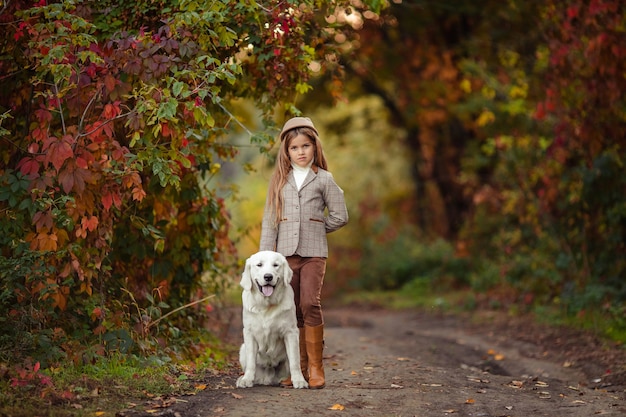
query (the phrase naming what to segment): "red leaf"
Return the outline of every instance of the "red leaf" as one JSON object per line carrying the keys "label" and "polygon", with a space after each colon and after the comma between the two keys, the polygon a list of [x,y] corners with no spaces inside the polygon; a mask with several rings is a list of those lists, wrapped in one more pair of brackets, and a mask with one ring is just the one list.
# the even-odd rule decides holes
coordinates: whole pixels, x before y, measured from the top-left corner
{"label": "red leaf", "polygon": [[63,189],[66,194],[70,193],[70,192],[74,186],[75,179],[72,171],[68,169],[65,169],[59,173],[59,181],[62,186]]}
{"label": "red leaf", "polygon": [[112,75],[108,74],[105,77],[104,82],[106,89],[110,92],[114,90],[116,84],[116,80],[115,79]]}
{"label": "red leaf", "polygon": [[30,157],[24,157],[18,164],[17,166],[21,173],[25,175],[37,174],[39,170],[39,163],[34,158]]}
{"label": "red leaf", "polygon": [[92,216],[88,217],[83,217],[81,221],[82,228],[86,230],[92,231],[95,230],[98,224],[98,218],[95,216]]}
{"label": "red leaf", "polygon": [[108,211],[112,205],[113,201],[112,193],[110,191],[102,196],[102,203],[106,211]]}
{"label": "red leaf", "polygon": [[140,187],[134,187],[132,191],[132,196],[133,200],[138,201],[142,201],[145,196],[146,196],[146,192]]}
{"label": "red leaf", "polygon": [[74,140],[69,135],[60,140],[53,137],[51,137],[44,141],[43,151],[47,151],[45,161],[47,163],[52,163],[56,170],[59,171],[67,159],[75,156],[70,142]]}

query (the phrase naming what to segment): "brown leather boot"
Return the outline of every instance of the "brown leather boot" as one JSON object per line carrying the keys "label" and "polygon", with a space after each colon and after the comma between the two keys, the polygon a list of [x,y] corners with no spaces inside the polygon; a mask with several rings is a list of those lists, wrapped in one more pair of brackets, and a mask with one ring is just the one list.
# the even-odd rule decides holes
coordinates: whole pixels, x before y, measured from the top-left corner
{"label": "brown leather boot", "polygon": [[325,387],[325,376],[323,366],[323,349],[324,341],[323,336],[324,324],[312,327],[304,325],[305,332],[306,348],[308,359],[309,389],[321,389]]}
{"label": "brown leather boot", "polygon": [[[304,328],[299,328],[299,337],[300,363],[301,369],[304,377],[308,382],[308,358],[306,348],[305,333]],[[280,382],[280,386],[284,388],[291,388],[293,385],[291,378],[292,377],[288,377]]]}

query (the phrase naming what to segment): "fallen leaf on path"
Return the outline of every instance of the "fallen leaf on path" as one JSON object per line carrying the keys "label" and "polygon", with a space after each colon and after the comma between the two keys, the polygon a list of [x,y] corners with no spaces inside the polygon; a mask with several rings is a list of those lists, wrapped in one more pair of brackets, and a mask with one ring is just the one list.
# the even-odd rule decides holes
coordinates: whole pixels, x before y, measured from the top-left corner
{"label": "fallen leaf on path", "polygon": [[493,356],[496,361],[501,361],[505,359],[505,356],[502,354],[497,354]]}
{"label": "fallen leaf on path", "polygon": [[551,394],[550,393],[546,391],[543,391],[539,393],[539,398],[542,399],[549,399],[551,398]]}
{"label": "fallen leaf on path", "polygon": [[547,387],[549,386],[546,382],[538,381],[535,384],[536,387]]}
{"label": "fallen leaf on path", "polygon": [[242,399],[245,398],[241,395],[235,393],[231,393],[232,397],[236,399]]}
{"label": "fallen leaf on path", "polygon": [[198,390],[204,390],[208,387],[207,386],[206,384],[197,384],[196,386],[195,384],[195,389]]}
{"label": "fallen leaf on path", "polygon": [[335,404],[327,409],[332,410],[338,410],[340,411],[345,409],[345,407],[343,405],[339,404]]}
{"label": "fallen leaf on path", "polygon": [[392,383],[391,386],[391,388],[404,388],[403,386],[395,384]]}
{"label": "fallen leaf on path", "polygon": [[279,393],[280,396],[289,397],[292,395],[288,393]]}
{"label": "fallen leaf on path", "polygon": [[454,409],[450,409],[448,410],[444,410],[444,413],[449,414],[455,413],[458,411]]}
{"label": "fallen leaf on path", "polygon": [[472,398],[470,398],[466,400],[465,403],[466,404],[474,404],[475,402],[476,401]]}
{"label": "fallen leaf on path", "polygon": [[422,384],[422,386],[438,387],[442,387],[444,385],[442,384],[430,383],[432,384]]}
{"label": "fallen leaf on path", "polygon": [[409,361],[412,359],[405,357],[398,357],[397,360],[400,361]]}
{"label": "fallen leaf on path", "polygon": [[522,388],[522,387],[524,383],[523,381],[519,381],[513,380],[515,381],[511,381],[507,386],[513,388],[518,388],[516,389]]}
{"label": "fallen leaf on path", "polygon": [[103,411],[99,411],[95,412],[95,415],[97,416],[101,416],[105,414],[105,412]]}
{"label": "fallen leaf on path", "polygon": [[359,374],[355,371],[351,371],[351,375],[354,376],[358,375]]}
{"label": "fallen leaf on path", "polygon": [[513,409],[513,406],[505,406],[505,409],[509,410],[509,411]]}

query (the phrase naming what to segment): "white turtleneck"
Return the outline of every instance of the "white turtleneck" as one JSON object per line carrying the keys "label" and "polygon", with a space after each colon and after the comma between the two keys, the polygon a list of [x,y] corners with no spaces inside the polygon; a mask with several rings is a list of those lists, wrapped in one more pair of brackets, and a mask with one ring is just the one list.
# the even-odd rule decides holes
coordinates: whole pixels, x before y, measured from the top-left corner
{"label": "white turtleneck", "polygon": [[293,172],[296,183],[298,190],[300,189],[311,168],[313,161],[312,161],[305,167],[301,167],[292,162],[291,165],[293,169]]}

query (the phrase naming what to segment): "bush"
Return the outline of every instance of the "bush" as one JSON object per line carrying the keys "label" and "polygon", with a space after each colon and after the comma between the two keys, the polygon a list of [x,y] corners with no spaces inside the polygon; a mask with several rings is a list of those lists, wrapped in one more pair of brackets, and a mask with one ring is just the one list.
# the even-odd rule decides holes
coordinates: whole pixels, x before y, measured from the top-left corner
{"label": "bush", "polygon": [[431,287],[441,286],[444,290],[469,283],[469,273],[470,263],[468,259],[457,257],[451,244],[442,239],[429,243],[421,243],[420,238],[411,232],[403,232],[390,242],[380,243],[372,240],[365,243],[361,267],[360,278],[357,284],[363,289],[376,290],[389,290],[398,289],[410,282],[417,280],[428,282]]}

